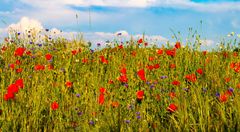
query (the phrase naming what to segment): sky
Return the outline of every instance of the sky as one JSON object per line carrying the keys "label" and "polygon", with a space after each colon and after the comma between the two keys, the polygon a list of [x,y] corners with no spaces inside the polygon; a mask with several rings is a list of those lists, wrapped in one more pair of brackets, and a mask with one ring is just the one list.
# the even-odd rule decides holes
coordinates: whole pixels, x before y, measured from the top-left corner
{"label": "sky", "polygon": [[124,32],[124,35],[129,38],[129,36],[140,37],[143,33],[147,35],[148,38],[160,41],[161,44],[172,38],[173,32],[180,32],[183,39],[186,39],[189,33],[189,28],[197,30],[206,44],[205,46],[213,46],[217,44],[217,41],[231,32],[240,32],[240,18],[238,14],[240,14],[240,0],[0,0],[0,36],[2,37],[9,27],[15,28],[19,28],[19,25],[29,27],[29,26],[34,27],[54,29],[62,30],[65,34],[72,33],[82,32],[85,38],[93,42],[93,44],[100,43],[104,43],[104,41],[115,38],[116,40],[116,33],[120,32]]}

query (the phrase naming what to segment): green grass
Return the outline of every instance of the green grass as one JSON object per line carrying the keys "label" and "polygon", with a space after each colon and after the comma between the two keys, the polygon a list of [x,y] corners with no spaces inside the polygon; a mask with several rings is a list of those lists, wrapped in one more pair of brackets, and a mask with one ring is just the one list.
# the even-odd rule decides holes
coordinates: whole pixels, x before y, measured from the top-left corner
{"label": "green grass", "polygon": [[[26,45],[26,50],[22,57],[14,56],[15,48],[24,46],[22,42],[15,40],[15,43],[10,44],[5,42],[6,51],[1,51],[0,78],[0,108],[2,111],[0,117],[0,123],[1,131],[155,131],[236,131],[240,130],[240,90],[240,74],[230,68],[230,64],[240,62],[239,54],[235,56],[232,48],[227,48],[219,49],[209,52],[205,55],[195,47],[192,49],[187,46],[176,50],[176,56],[173,57],[166,55],[165,51],[173,48],[170,46],[160,48],[164,51],[162,55],[157,54],[156,50],[161,49],[156,47],[144,47],[139,45],[133,40],[128,43],[124,43],[124,48],[112,47],[108,47],[91,53],[89,48],[84,45],[82,40],[69,42],[63,39],[58,39],[57,41],[47,42],[45,46],[31,50],[32,46]],[[15,99],[4,100],[4,94],[6,94],[8,86],[20,78],[24,79],[24,88],[19,90],[15,95]],[[119,81],[120,71],[124,66],[127,69],[128,87]],[[104,94],[105,100],[103,105],[98,104],[98,98],[100,94],[99,88],[103,87],[107,90]],[[139,69],[145,69],[146,81],[142,81],[136,74]],[[189,74],[194,74],[198,77],[196,82],[188,82],[184,77]],[[136,92],[139,90],[144,90],[144,97],[140,103],[137,102],[137,97]],[[215,93],[226,94],[228,98],[226,102],[221,102]],[[177,105],[177,110],[171,113],[167,109],[170,103]],[[151,70],[147,69],[146,65],[160,64],[160,68]],[[45,70],[36,71],[33,67],[38,64],[45,65]],[[21,64],[11,69],[8,64],[14,64],[16,60],[20,60]],[[59,108],[55,110],[51,109],[51,104],[55,101],[59,104]],[[48,52],[53,56],[52,61],[46,61],[45,56]],[[108,60],[108,64],[103,64],[99,56],[103,55]],[[174,80],[180,81],[180,86],[171,85]],[[69,88],[64,84],[68,81],[72,82],[73,86]],[[225,92],[230,88],[234,89],[231,96]],[[82,50],[75,55],[72,55],[71,50],[78,50]],[[112,102],[119,102],[119,107],[112,107]],[[48,70],[48,64],[54,65],[54,70]],[[202,76],[195,71],[200,68],[203,70]],[[168,94],[175,91],[176,97],[172,98]],[[17,68],[23,68],[22,73],[16,73]],[[175,64],[177,68],[169,68],[170,64]],[[26,51],[31,51],[33,55],[27,55]],[[227,77],[231,77],[229,82],[224,81]],[[149,61],[149,57],[154,57],[154,61]],[[113,80],[114,84],[108,84],[109,80]],[[88,59],[87,63],[82,62],[83,59]],[[161,76],[167,76],[167,79],[161,79]],[[132,56],[132,52],[136,52],[136,56]],[[199,42],[194,44],[199,46]],[[80,93],[80,97],[75,96]],[[228,56],[224,57],[225,52]],[[228,44],[226,41],[222,44]],[[94,124],[90,123],[93,120]]]}

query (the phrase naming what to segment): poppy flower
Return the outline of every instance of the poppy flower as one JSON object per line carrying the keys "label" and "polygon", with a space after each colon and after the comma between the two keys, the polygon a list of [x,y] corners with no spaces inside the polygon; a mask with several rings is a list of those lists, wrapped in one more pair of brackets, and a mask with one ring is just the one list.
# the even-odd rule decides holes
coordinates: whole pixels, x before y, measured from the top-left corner
{"label": "poppy flower", "polygon": [[123,74],[126,74],[126,68],[123,68],[119,71]]}
{"label": "poppy flower", "polygon": [[168,66],[172,69],[175,69],[176,67],[176,65],[174,64],[170,64],[170,66]]}
{"label": "poppy flower", "polygon": [[237,65],[233,62],[231,63],[230,64],[230,68],[233,69],[235,69],[233,68]]}
{"label": "poppy flower", "polygon": [[236,57],[238,56],[238,53],[237,52],[233,52],[233,56]]}
{"label": "poppy flower", "polygon": [[160,65],[159,64],[155,64],[154,67],[156,69],[160,68]]}
{"label": "poppy flower", "polygon": [[205,55],[207,54],[207,51],[204,51],[202,52],[204,56]]}
{"label": "poppy flower", "polygon": [[137,101],[142,101],[142,100],[144,97],[144,91],[143,90],[139,90],[139,92],[138,90],[136,94],[137,96]]}
{"label": "poppy flower", "polygon": [[237,85],[237,89],[238,87],[240,90],[240,83],[238,83]]}
{"label": "poppy flower", "polygon": [[10,99],[14,99],[15,96],[14,93],[8,93],[4,94],[4,100],[7,101]]}
{"label": "poppy flower", "polygon": [[108,83],[109,84],[113,84],[115,82],[113,80],[109,80]]}
{"label": "poppy flower", "polygon": [[19,88],[16,84],[12,84],[8,86],[7,92],[10,93],[14,93],[12,94],[18,93],[19,89]]}
{"label": "poppy flower", "polygon": [[105,99],[104,94],[101,93],[99,97],[98,103],[101,105],[103,105]]}
{"label": "poppy flower", "polygon": [[170,104],[167,108],[168,111],[172,113],[176,111],[177,110],[177,106],[176,105],[172,103],[173,104]]}
{"label": "poppy flower", "polygon": [[114,101],[113,103],[112,101],[112,106],[113,108],[117,108],[119,105],[120,104],[116,101]]}
{"label": "poppy flower", "polygon": [[10,64],[9,66],[12,70],[13,68],[14,70],[15,66],[14,64]]}
{"label": "poppy flower", "polygon": [[163,54],[163,50],[161,49],[157,49],[156,52],[158,55],[162,55]]}
{"label": "poppy flower", "polygon": [[233,88],[229,88],[225,93],[226,94],[229,96],[232,96],[233,94],[234,89]]}
{"label": "poppy flower", "polygon": [[135,57],[137,52],[136,51],[132,51],[131,54],[131,55]]}
{"label": "poppy flower", "polygon": [[21,61],[20,60],[16,60],[15,64],[18,65],[22,64],[21,63]]}
{"label": "poppy flower", "polygon": [[71,83],[73,82],[67,81],[65,84],[67,88],[71,88],[73,84]]}
{"label": "poppy flower", "polygon": [[184,77],[188,80],[186,81],[192,82],[196,82],[197,80],[197,78],[195,74],[189,74]]}
{"label": "poppy flower", "polygon": [[119,49],[123,49],[123,45],[119,45],[118,47]]}
{"label": "poppy flower", "polygon": [[171,99],[175,98],[176,96],[175,92],[170,92],[169,95]]}
{"label": "poppy flower", "polygon": [[165,51],[168,56],[174,57],[176,54],[176,49],[174,48],[175,49],[167,50]]}
{"label": "poppy flower", "polygon": [[203,70],[200,68],[196,70],[197,73],[201,75],[203,74]]}
{"label": "poppy flower", "polygon": [[52,59],[52,55],[48,53],[48,54],[45,55],[45,57],[48,61]]}
{"label": "poppy flower", "polygon": [[125,73],[124,75],[122,75],[119,77],[118,78],[119,81],[123,83],[127,83],[128,81],[128,79]]}
{"label": "poppy flower", "polygon": [[150,58],[147,60],[152,61],[156,58],[153,57],[148,57]]}
{"label": "poppy flower", "polygon": [[30,56],[32,55],[31,51],[27,51],[26,54]]}
{"label": "poppy flower", "polygon": [[150,65],[149,64],[146,68],[150,70],[153,70],[154,68],[154,66]]}
{"label": "poppy flower", "polygon": [[172,85],[179,86],[180,85],[180,81],[174,80],[172,83]]}
{"label": "poppy flower", "polygon": [[88,61],[88,59],[84,59],[86,58],[82,59],[82,63],[87,63]]}
{"label": "poppy flower", "polygon": [[2,51],[6,51],[7,49],[8,48],[4,46],[1,48]]}
{"label": "poppy flower", "polygon": [[40,70],[44,70],[45,68],[45,66],[43,65],[38,64],[34,66],[34,70],[39,71]]}
{"label": "poppy flower", "polygon": [[99,89],[101,94],[104,94],[106,91],[107,90],[103,87],[102,87]]}
{"label": "poppy flower", "polygon": [[108,64],[108,60],[107,59],[106,60],[104,56],[100,56],[101,62],[104,64]]}
{"label": "poppy flower", "polygon": [[53,70],[54,68],[54,66],[50,64],[48,66],[48,70]]}
{"label": "poppy flower", "polygon": [[138,40],[138,44],[139,44],[143,43],[143,39],[142,38]]}
{"label": "poppy flower", "polygon": [[14,53],[14,56],[18,56],[22,57],[24,53],[25,49],[25,48],[20,47],[16,49]]}
{"label": "poppy flower", "polygon": [[76,55],[77,54],[77,50],[72,50],[71,53],[72,51],[72,55]]}
{"label": "poppy flower", "polygon": [[137,74],[140,78],[141,80],[146,81],[145,74],[145,73],[144,69],[142,69],[138,71]]}
{"label": "poppy flower", "polygon": [[16,80],[15,83],[19,88],[23,88],[24,87],[23,80],[21,77],[20,79]]}
{"label": "poppy flower", "polygon": [[223,94],[219,96],[219,101],[223,103],[227,101],[228,100],[228,96],[225,94]]}
{"label": "poppy flower", "polygon": [[231,78],[230,77],[226,77],[228,78],[225,78],[225,82],[227,83],[230,82]]}
{"label": "poppy flower", "polygon": [[146,41],[144,44],[145,47],[149,45],[148,44]]}
{"label": "poppy flower", "polygon": [[59,107],[59,105],[55,100],[51,105],[52,110],[57,110]]}
{"label": "poppy flower", "polygon": [[178,49],[182,47],[181,46],[180,42],[176,42],[175,47],[176,48]]}
{"label": "poppy flower", "polygon": [[20,68],[16,69],[17,74],[18,73],[21,73],[23,69],[21,68]]}

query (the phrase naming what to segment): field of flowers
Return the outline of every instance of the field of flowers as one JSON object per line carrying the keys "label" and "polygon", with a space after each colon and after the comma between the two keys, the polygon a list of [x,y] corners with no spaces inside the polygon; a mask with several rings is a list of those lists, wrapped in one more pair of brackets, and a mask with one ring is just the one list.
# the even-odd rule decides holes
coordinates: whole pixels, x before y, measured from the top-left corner
{"label": "field of flowers", "polygon": [[41,44],[36,43],[33,39],[26,40],[22,40],[17,37],[21,33],[18,33],[11,41],[7,39],[1,44],[0,65],[0,125],[1,131],[236,131],[240,130],[240,62],[239,51],[230,45],[239,43],[237,38],[227,41],[221,41],[222,48],[211,51],[201,51],[197,48],[202,44],[194,37],[192,42],[186,43],[184,47],[182,42],[178,41],[172,46],[168,45],[160,47],[154,46],[148,46],[148,42],[143,37],[136,40],[132,40],[121,43],[116,41],[112,47],[107,47],[93,50],[86,46],[84,40],[79,40],[69,41],[62,38],[53,39],[48,38]]}

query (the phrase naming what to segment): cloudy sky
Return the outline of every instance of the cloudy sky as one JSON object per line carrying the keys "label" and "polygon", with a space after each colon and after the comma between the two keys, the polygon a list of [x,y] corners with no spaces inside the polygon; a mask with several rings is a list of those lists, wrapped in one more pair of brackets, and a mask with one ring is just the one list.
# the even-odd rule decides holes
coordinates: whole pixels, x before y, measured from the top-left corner
{"label": "cloudy sky", "polygon": [[65,32],[81,32],[85,33],[87,38],[98,40],[93,42],[95,42],[114,37],[114,33],[118,31],[125,31],[130,35],[137,35],[145,33],[151,38],[158,38],[163,41],[169,38],[173,35],[170,29],[176,32],[180,31],[184,38],[187,37],[189,27],[197,29],[204,39],[213,44],[218,40],[232,31],[236,32],[240,32],[240,18],[238,14],[240,14],[240,0],[0,0],[0,34],[2,34],[9,25],[19,23],[24,16],[28,23],[34,23],[45,28],[56,28]]}

